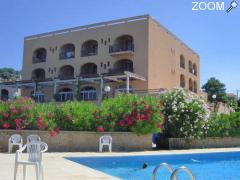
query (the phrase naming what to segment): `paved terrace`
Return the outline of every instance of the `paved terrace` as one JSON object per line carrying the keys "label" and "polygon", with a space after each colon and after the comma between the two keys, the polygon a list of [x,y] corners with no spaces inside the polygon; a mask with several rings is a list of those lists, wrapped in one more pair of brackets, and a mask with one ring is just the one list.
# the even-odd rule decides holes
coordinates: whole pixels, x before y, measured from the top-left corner
{"label": "paved terrace", "polygon": [[[118,156],[141,155],[175,154],[196,153],[220,152],[240,151],[240,148],[220,148],[218,149],[205,149],[183,150],[174,150],[148,151],[144,152],[114,153],[55,153],[44,153],[43,157],[45,180],[77,180],[81,179],[88,180],[94,180],[98,179],[103,180],[114,179],[118,179],[105,174],[100,172],[79,164],[72,162],[63,158],[64,157],[75,157],[82,156],[86,157],[91,156],[91,157],[96,156]],[[0,180],[12,180],[13,178],[14,163],[15,159],[15,154],[0,153]],[[29,166],[27,168],[27,180],[35,180],[35,172],[33,167]],[[16,179],[23,180],[22,171],[22,167],[19,167],[18,174],[18,178]],[[163,162],[158,162],[161,163]]]}

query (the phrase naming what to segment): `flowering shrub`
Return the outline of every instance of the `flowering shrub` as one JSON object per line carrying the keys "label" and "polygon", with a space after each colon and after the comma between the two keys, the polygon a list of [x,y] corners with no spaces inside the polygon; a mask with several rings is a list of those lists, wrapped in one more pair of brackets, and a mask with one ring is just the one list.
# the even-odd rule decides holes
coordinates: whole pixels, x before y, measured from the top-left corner
{"label": "flowering shrub", "polygon": [[164,107],[163,112],[167,119],[166,128],[167,129],[166,133],[168,137],[179,137],[194,138],[198,138],[202,137],[206,135],[209,129],[209,125],[208,121],[209,117],[209,112],[205,103],[203,99],[202,99],[194,93],[188,92],[182,89],[175,89],[164,94],[162,98]]}
{"label": "flowering shrub", "polygon": [[105,131],[131,131],[140,134],[145,134],[154,132],[158,132],[162,130],[163,117],[160,109],[159,102],[156,98],[150,97],[141,97],[134,95],[119,95],[118,97],[106,100],[99,106],[89,102],[81,102],[75,101],[58,104],[53,103],[41,104],[35,104],[31,99],[25,98],[18,99],[14,101],[0,102],[0,128],[9,129],[15,129],[19,131],[25,129],[29,129],[48,130],[51,137],[54,136],[61,130],[90,131],[104,132]]}
{"label": "flowering shrub", "polygon": [[32,122],[31,119],[31,115],[32,115],[30,110],[31,110],[33,104],[34,104],[32,100],[28,98],[23,98],[13,101],[9,101],[3,102],[3,100],[0,104],[0,127],[4,128],[5,129],[17,129],[15,130],[20,131],[23,129],[25,129],[31,126]]}
{"label": "flowering shrub", "polygon": [[94,123],[99,132],[99,127],[103,127],[107,131],[130,131],[134,132],[138,134],[146,134],[150,133],[159,132],[162,130],[162,125],[164,122],[163,117],[158,99],[154,97],[142,97],[135,95],[131,95],[121,94],[115,98],[106,100],[102,103],[101,107],[96,111],[94,113],[94,117],[95,121]]}

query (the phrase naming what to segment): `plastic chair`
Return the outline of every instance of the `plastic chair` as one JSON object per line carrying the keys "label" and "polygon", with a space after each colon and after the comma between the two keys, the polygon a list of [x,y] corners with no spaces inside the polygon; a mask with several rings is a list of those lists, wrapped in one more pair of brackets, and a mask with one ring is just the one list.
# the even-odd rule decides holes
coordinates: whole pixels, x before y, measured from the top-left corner
{"label": "plastic chair", "polygon": [[103,135],[105,136],[101,136],[99,140],[99,151],[102,152],[103,148],[103,146],[108,146],[109,148],[109,152],[112,152],[112,137],[109,135]]}
{"label": "plastic chair", "polygon": [[41,142],[41,138],[37,135],[33,134],[35,135],[29,135],[27,138],[27,143],[40,142]]}
{"label": "plastic chair", "polygon": [[23,145],[23,140],[21,136],[22,135],[16,134],[12,135],[9,139],[8,148],[8,152],[11,153],[12,151],[13,146],[18,146],[19,148],[17,149],[21,149]]}
{"label": "plastic chair", "polygon": [[[48,150],[48,146],[46,143],[42,142],[32,142],[34,143],[29,143],[25,145],[19,150],[17,150],[16,154],[15,163],[14,176],[14,180],[16,180],[18,167],[19,165],[23,165],[23,179],[25,180],[26,178],[26,166],[29,165],[33,165],[35,166],[36,174],[36,179],[39,180],[40,180],[40,178],[44,179],[43,172],[42,157],[42,153],[46,152]],[[28,160],[20,160],[20,156],[22,153],[27,147],[28,151],[27,153],[28,155]]]}

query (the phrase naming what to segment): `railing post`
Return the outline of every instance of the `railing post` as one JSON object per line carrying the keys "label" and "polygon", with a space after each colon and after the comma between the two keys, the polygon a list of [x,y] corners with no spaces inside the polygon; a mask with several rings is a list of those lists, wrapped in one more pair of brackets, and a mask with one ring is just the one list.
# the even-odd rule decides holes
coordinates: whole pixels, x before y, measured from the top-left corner
{"label": "railing post", "polygon": [[130,79],[129,75],[127,75],[126,80],[126,93],[129,94],[129,79]]}

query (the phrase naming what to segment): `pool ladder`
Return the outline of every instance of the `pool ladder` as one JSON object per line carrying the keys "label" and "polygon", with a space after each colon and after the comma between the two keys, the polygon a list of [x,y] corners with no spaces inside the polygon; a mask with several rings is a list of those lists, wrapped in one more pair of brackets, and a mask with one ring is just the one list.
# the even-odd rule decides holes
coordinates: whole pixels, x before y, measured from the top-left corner
{"label": "pool ladder", "polygon": [[196,179],[192,173],[187,167],[183,166],[181,166],[174,170],[170,165],[166,163],[162,163],[162,164],[157,165],[154,170],[152,176],[152,180],[156,180],[156,175],[159,169],[164,168],[168,169],[171,174],[170,180],[176,180],[178,179],[176,175],[181,171],[184,171],[190,176],[191,180],[196,180]]}

